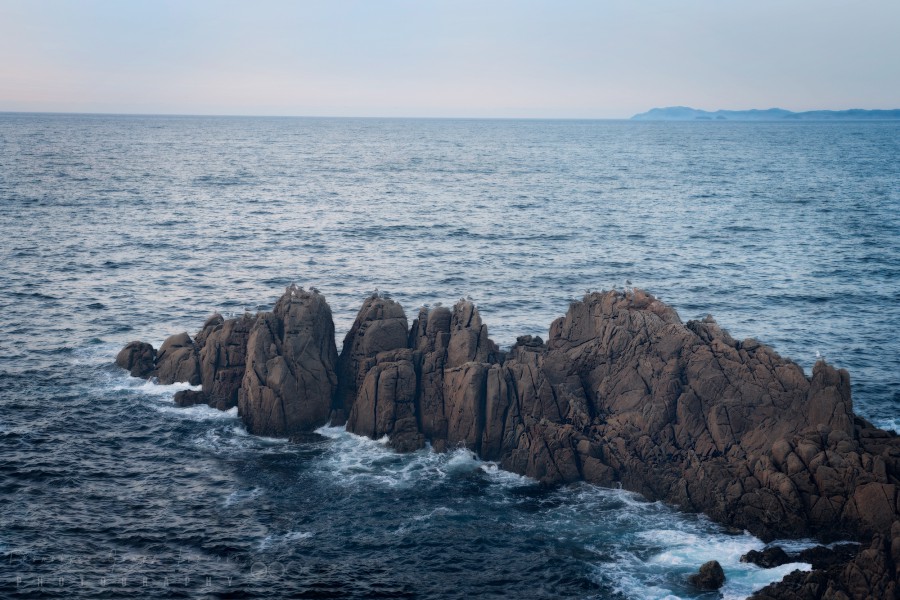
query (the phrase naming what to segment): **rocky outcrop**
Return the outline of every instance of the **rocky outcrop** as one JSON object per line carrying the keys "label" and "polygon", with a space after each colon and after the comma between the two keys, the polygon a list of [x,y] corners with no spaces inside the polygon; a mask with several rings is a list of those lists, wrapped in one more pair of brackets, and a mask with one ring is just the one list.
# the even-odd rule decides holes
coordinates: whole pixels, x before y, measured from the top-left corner
{"label": "rocky outcrop", "polygon": [[779,546],[770,546],[760,551],[752,550],[741,557],[741,562],[748,562],[764,568],[771,568],[790,563],[809,563],[813,569],[826,569],[839,564],[843,565],[853,559],[858,553],[860,549],[859,544],[849,543],[825,546],[814,546],[795,553],[789,554]]}
{"label": "rocky outcrop", "polygon": [[447,422],[444,412],[443,391],[444,371],[447,349],[449,344],[452,314],[450,310],[444,307],[438,306],[431,310],[421,309],[417,318],[413,323],[410,334],[410,347],[420,353],[418,412],[422,432],[424,437],[432,441],[433,445],[439,449],[446,438]]}
{"label": "rocky outcrop", "polygon": [[718,561],[713,560],[705,563],[700,567],[698,573],[694,574],[689,577],[689,582],[694,586],[701,590],[717,590],[723,586],[725,582],[725,575],[723,569]]}
{"label": "rocky outcrop", "polygon": [[789,574],[781,581],[769,585],[750,596],[750,600],[809,600],[892,599],[900,597],[900,523],[895,521],[889,532],[873,536],[870,543],[850,560],[837,562],[828,566],[814,565],[814,570],[807,572],[797,570]]}
{"label": "rocky outcrop", "polygon": [[378,354],[372,366],[368,371],[352,406],[347,424],[347,430],[376,439],[388,436],[390,445],[401,451],[411,451],[424,447],[425,439],[418,422],[416,405],[417,391],[416,361],[411,350],[401,349]]}
{"label": "rocky outcrop", "polygon": [[[448,308],[421,309],[408,332],[406,316],[398,303],[375,295],[366,300],[337,357],[330,311],[320,294],[290,287],[271,313],[231,320],[213,317],[196,336],[203,392],[180,395],[181,404],[205,400],[223,408],[237,404],[250,432],[285,436],[323,424],[329,415],[355,433],[389,441],[398,450],[411,451],[430,443],[436,451],[463,446],[504,468],[552,484],[583,480],[601,485],[615,485],[707,515],[724,524],[746,529],[763,538],[815,536],[824,541],[849,537],[865,544],[851,559],[833,553],[810,573],[794,573],[758,597],[833,598],[895,597],[900,574],[900,437],[877,429],[853,413],[849,375],[820,361],[809,376],[796,364],[753,339],[736,341],[711,318],[683,323],[673,309],[640,290],[588,294],[551,325],[547,341],[525,335],[505,354],[490,339],[476,307],[465,299]],[[116,362],[135,373],[147,373],[153,349],[133,342],[121,352]],[[186,335],[164,349],[174,366],[190,363]],[[784,558],[771,553],[757,559],[774,563]],[[192,371],[180,366],[174,370],[183,378]]]}
{"label": "rocky outcrop", "polygon": [[335,424],[343,424],[350,413],[354,402],[370,369],[375,365],[375,358],[379,353],[406,347],[408,335],[408,322],[402,307],[391,299],[374,294],[365,301],[344,341],[338,364],[339,381],[334,403],[334,412],[332,420]]}
{"label": "rocky outcrop", "polygon": [[272,313],[259,314],[248,339],[246,369],[239,396],[239,412],[250,433],[271,436],[285,436],[313,429],[325,424],[328,420],[337,383],[337,355],[331,311],[323,296],[315,291],[306,291],[292,285],[277,302]]}
{"label": "rocky outcrop", "polygon": [[499,348],[488,336],[487,326],[483,324],[479,313],[473,302],[463,299],[455,304],[452,311],[440,306],[430,310],[422,309],[414,322],[410,336],[410,346],[420,354],[419,366],[420,380],[420,420],[423,434],[437,450],[462,445],[479,452],[484,423],[484,408],[486,400],[487,370],[502,359]]}
{"label": "rocky outcrop", "polygon": [[159,383],[164,385],[179,382],[185,382],[191,385],[199,385],[201,381],[199,350],[189,335],[185,332],[171,336],[164,341],[156,356],[156,375]]}
{"label": "rocky outcrop", "polygon": [[779,546],[771,546],[760,551],[752,550],[741,557],[741,562],[751,563],[766,569],[777,567],[792,562],[791,558],[784,549]]}
{"label": "rocky outcrop", "polygon": [[174,398],[174,403],[178,406],[187,407],[204,404],[209,404],[208,398],[202,391],[190,390],[182,390],[175,393]]}
{"label": "rocky outcrop", "polygon": [[195,339],[203,341],[200,357],[202,388],[207,404],[225,411],[238,405],[239,394],[245,374],[247,355],[247,345],[256,317],[246,314],[240,318],[225,320],[219,315],[215,315],[209,319]]}
{"label": "rocky outcrop", "polygon": [[115,361],[116,365],[128,371],[133,377],[147,378],[151,377],[155,370],[156,351],[151,344],[138,341],[134,341],[127,344],[118,354]]}

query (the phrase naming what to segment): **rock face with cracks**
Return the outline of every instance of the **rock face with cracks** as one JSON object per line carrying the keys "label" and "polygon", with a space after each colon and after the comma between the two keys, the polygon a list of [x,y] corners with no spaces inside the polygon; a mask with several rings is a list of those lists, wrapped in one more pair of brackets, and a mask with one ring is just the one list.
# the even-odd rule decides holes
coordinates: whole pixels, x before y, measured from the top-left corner
{"label": "rock face with cracks", "polygon": [[344,341],[338,364],[338,385],[334,403],[333,421],[338,424],[343,424],[350,413],[358,393],[362,387],[369,371],[374,366],[376,357],[379,353],[407,347],[408,323],[402,307],[394,301],[375,294],[366,299]]}
{"label": "rock face with cracks", "polygon": [[158,354],[148,345],[133,341],[117,356],[117,363],[139,377],[167,373],[167,378],[202,383],[202,391],[182,394],[182,404],[203,402],[226,409],[237,404],[250,432],[285,436],[324,424],[329,416],[359,435],[383,438],[400,451],[412,451],[429,443],[437,450],[464,446],[504,468],[552,484],[583,480],[601,485],[617,485],[748,530],[762,538],[816,536],[824,540],[850,538],[864,543],[852,560],[794,575],[757,593],[759,598],[832,598],[897,597],[900,574],[900,437],[876,428],[853,413],[849,375],[820,361],[809,376],[797,365],[751,338],[737,342],[711,318],[683,323],[673,309],[640,290],[588,294],[551,325],[548,340],[524,336],[506,353],[492,342],[475,306],[464,299],[451,308],[421,309],[408,330],[404,311],[397,302],[375,295],[366,300],[337,357],[330,310],[320,294],[291,287],[270,312],[236,319],[211,318],[191,341],[187,334],[172,337]]}
{"label": "rock face with cracks", "polygon": [[337,383],[337,355],[331,311],[322,295],[291,286],[277,302],[272,313],[263,313],[258,316],[248,338],[246,367],[238,402],[239,411],[249,431],[254,434],[272,436],[284,436],[311,430],[327,423]]}
{"label": "rock face with cracks", "polygon": [[199,354],[199,349],[188,334],[185,332],[171,336],[165,340],[156,355],[156,376],[160,384],[171,384],[177,382],[186,382],[192,385],[199,385],[201,381]]}

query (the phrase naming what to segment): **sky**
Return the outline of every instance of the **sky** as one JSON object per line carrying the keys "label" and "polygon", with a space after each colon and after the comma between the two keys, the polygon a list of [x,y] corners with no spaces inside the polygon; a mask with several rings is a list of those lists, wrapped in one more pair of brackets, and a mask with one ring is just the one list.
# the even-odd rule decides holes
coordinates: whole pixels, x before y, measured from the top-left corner
{"label": "sky", "polygon": [[621,0],[479,0],[330,0],[288,1],[0,0],[0,111],[337,116],[623,118],[654,107],[682,105],[710,110],[782,107],[793,110],[900,107],[900,0]]}

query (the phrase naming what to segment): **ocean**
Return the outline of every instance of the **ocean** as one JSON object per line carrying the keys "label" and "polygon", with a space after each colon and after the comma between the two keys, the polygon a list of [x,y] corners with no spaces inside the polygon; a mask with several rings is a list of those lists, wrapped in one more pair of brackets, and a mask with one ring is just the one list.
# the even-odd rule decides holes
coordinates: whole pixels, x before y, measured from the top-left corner
{"label": "ocean", "polygon": [[546,336],[549,324],[585,291],[640,286],[676,308],[684,321],[711,314],[736,338],[757,337],[809,371],[819,356],[850,371],[856,412],[883,428],[900,426],[900,122],[778,123],[270,118],[0,114],[0,571],[0,597],[117,598],[298,597],[311,598],[698,598],[685,576],[715,557],[726,570],[725,598],[741,598],[798,566],[766,570],[738,562],[741,554],[764,544],[751,536],[621,490],[576,485],[547,490],[465,452],[396,454],[384,445],[329,426],[297,442],[248,436],[235,412],[173,406],[174,387],[133,379],[112,364],[118,349],[135,338],[159,345],[170,333],[195,332],[213,311],[227,316],[268,309],[289,283],[317,287],[331,303],[339,345],[366,296],[377,290],[402,303],[411,322],[419,307],[471,297],[501,348],[525,334]]}

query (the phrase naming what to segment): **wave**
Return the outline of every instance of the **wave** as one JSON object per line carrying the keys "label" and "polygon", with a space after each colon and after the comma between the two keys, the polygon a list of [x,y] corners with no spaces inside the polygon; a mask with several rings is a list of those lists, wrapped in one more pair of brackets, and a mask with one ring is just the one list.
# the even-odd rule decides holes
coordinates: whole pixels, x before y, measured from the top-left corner
{"label": "wave", "polygon": [[387,437],[375,440],[348,432],[344,427],[324,426],[315,431],[330,441],[327,451],[319,457],[318,469],[334,474],[337,485],[364,490],[377,486],[399,488],[425,485],[430,486],[439,485],[444,481],[455,476],[477,475],[489,482],[504,487],[530,486],[537,485],[534,480],[501,470],[495,463],[480,460],[472,451],[462,448],[442,453],[433,451],[430,446],[411,453],[399,453],[389,447]]}

